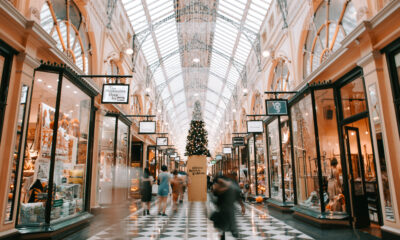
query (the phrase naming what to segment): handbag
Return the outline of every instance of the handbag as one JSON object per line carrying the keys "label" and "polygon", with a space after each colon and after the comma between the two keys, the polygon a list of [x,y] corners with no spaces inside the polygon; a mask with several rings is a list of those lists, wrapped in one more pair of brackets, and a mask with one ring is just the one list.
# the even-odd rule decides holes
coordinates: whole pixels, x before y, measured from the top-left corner
{"label": "handbag", "polygon": [[153,184],[152,187],[152,194],[153,194],[157,195],[158,193],[158,185],[157,184]]}

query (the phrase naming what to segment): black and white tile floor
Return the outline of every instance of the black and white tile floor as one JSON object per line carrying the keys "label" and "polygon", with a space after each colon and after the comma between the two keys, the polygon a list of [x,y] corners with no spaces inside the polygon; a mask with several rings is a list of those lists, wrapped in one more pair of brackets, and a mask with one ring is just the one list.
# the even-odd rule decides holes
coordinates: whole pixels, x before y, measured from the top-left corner
{"label": "black and white tile floor", "polygon": [[[186,202],[180,205],[177,212],[173,214],[170,203],[166,212],[168,217],[157,216],[157,208],[153,206],[149,216],[142,216],[140,211],[133,213],[119,223],[111,226],[88,239],[91,240],[101,240],[106,239],[117,240],[134,239],[141,240],[158,239],[175,240],[180,239],[199,240],[210,239],[215,240],[219,239],[219,232],[213,227],[213,223],[207,218],[207,208],[209,203],[191,202]],[[276,240],[308,240],[312,238],[280,221],[249,205],[247,205],[246,213],[243,217],[237,210],[237,223],[240,235],[238,239],[249,240],[267,239]],[[225,239],[234,239],[228,232]]]}

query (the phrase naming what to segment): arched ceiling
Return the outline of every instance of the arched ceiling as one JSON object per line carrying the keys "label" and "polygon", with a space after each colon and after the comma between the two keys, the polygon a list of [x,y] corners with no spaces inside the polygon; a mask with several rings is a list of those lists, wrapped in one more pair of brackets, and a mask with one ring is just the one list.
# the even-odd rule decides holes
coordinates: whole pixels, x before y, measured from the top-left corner
{"label": "arched ceiling", "polygon": [[153,80],[156,86],[157,100],[163,101],[164,108],[170,120],[169,128],[173,131],[177,148],[183,153],[185,148],[187,131],[192,117],[192,110],[194,102],[199,99],[202,103],[203,116],[209,135],[209,139],[215,137],[219,134],[219,127],[226,111],[226,107],[230,102],[236,86],[241,82],[246,82],[247,78],[245,65],[251,50],[255,51],[260,64],[260,41],[259,36],[260,28],[272,0],[121,0],[135,32],[134,43],[136,50],[142,52],[147,62],[147,83]]}

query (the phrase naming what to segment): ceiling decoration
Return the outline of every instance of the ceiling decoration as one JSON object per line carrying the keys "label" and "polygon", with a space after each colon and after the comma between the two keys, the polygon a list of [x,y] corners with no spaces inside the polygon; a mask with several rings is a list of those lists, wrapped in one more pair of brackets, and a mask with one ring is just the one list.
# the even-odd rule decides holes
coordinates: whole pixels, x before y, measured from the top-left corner
{"label": "ceiling decoration", "polygon": [[260,71],[261,58],[260,43],[260,28],[272,0],[122,0],[128,16],[135,32],[133,62],[135,66],[138,55],[142,52],[147,62],[146,83],[147,87],[153,80],[156,86],[156,108],[160,108],[159,102],[163,101],[164,110],[171,121],[169,127],[177,137],[177,147],[183,151],[193,105],[196,100],[200,100],[203,111],[204,120],[211,136],[219,134],[218,127],[231,100],[237,98],[235,93],[238,83],[247,86],[246,64],[250,51],[254,51]]}

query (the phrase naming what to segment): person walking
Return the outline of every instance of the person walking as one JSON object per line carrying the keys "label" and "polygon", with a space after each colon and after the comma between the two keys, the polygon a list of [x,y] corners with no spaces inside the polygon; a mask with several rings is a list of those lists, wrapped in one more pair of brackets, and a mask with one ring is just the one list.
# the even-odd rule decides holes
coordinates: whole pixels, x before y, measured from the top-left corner
{"label": "person walking", "polygon": [[150,206],[152,195],[152,188],[153,178],[150,174],[150,172],[148,168],[144,168],[143,175],[141,179],[141,190],[140,188],[141,195],[141,199],[143,207],[143,216],[148,215],[150,215]]}
{"label": "person walking", "polygon": [[158,215],[167,216],[165,213],[166,208],[167,204],[167,200],[169,192],[169,184],[171,176],[170,175],[167,171],[168,169],[166,165],[162,165],[161,168],[162,172],[159,174],[158,178],[160,185],[159,183],[158,193],[159,199],[158,204]]}
{"label": "person walking", "polygon": [[241,206],[241,212],[244,216],[245,212],[245,208],[243,203],[240,197],[240,191],[238,185],[231,180],[224,177],[219,176],[214,179],[213,192],[216,198],[215,204],[216,204],[218,210],[212,214],[210,219],[214,222],[214,226],[222,231],[221,240],[225,240],[225,232],[229,230],[236,239],[239,236],[234,211],[235,207],[234,205],[237,200]]}
{"label": "person walking", "polygon": [[178,172],[179,171],[175,170],[173,172],[173,177],[171,181],[172,194],[172,198],[173,206],[172,208],[175,213],[177,210],[178,199],[180,195],[183,190],[183,180],[179,177],[178,176]]}

